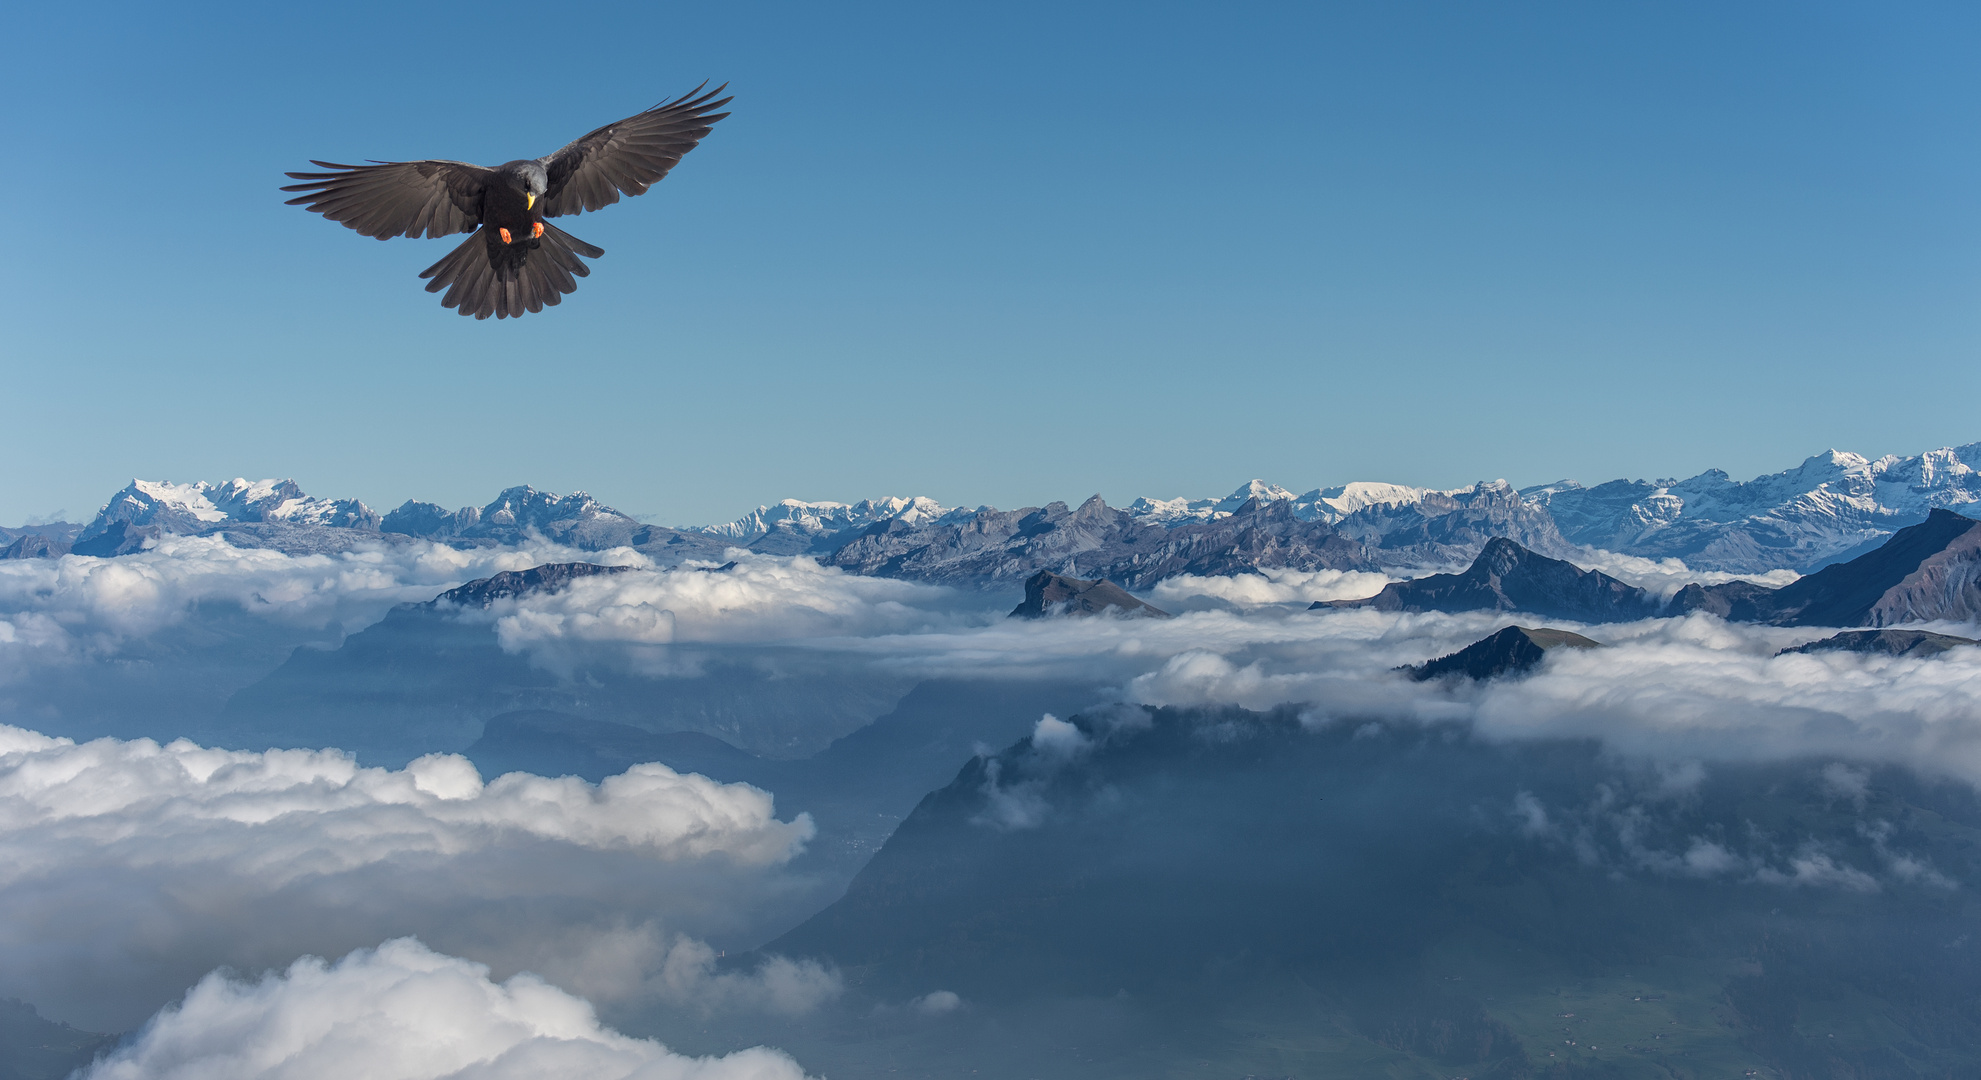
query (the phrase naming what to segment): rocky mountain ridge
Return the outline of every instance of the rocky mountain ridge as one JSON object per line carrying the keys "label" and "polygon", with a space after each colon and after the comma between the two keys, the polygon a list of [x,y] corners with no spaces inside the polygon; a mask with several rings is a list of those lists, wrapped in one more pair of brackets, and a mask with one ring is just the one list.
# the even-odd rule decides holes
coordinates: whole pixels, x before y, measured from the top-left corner
{"label": "rocky mountain ridge", "polygon": [[1626,621],[1660,615],[1711,614],[1733,621],[1785,626],[1882,627],[1935,620],[1964,621],[1981,617],[1981,522],[1940,508],[1924,522],[1900,530],[1878,548],[1775,589],[1740,580],[1708,586],[1692,583],[1663,604],[1649,591],[1565,561],[1538,554],[1502,537],[1487,542],[1472,566],[1460,573],[1442,573],[1389,584],[1372,598],[1315,602],[1311,609],[1366,609],[1409,612],[1516,611],[1592,623]]}
{"label": "rocky mountain ridge", "polygon": [[[1139,498],[1119,509],[1104,503],[1069,525],[1055,503],[1015,510],[948,508],[926,497],[892,497],[849,503],[784,500],[722,525],[674,528],[645,524],[579,492],[561,496],[525,486],[508,488],[485,506],[455,509],[412,500],[383,515],[358,500],[309,498],[291,479],[183,484],[133,480],[73,537],[78,554],[115,555],[143,549],[164,535],[227,535],[232,543],[297,551],[330,550],[353,543],[353,536],[406,536],[459,545],[511,544],[534,536],[588,550],[629,545],[669,565],[691,558],[718,558],[731,545],[769,554],[810,554],[848,566],[893,564],[891,575],[995,585],[1045,568],[1072,573],[1095,569],[1052,562],[1089,541],[1101,545],[1135,531],[1190,529],[1213,525],[1251,506],[1282,506],[1289,521],[1329,526],[1342,540],[1363,545],[1367,563],[1395,569],[1442,568],[1470,561],[1496,535],[1552,557],[1572,557],[1586,547],[1657,559],[1681,558],[1693,569],[1747,574],[1786,568],[1805,574],[1868,551],[1936,509],[1968,507],[1981,501],[1981,443],[1875,459],[1833,450],[1778,473],[1740,482],[1715,469],[1684,480],[1617,480],[1590,486],[1567,480],[1517,490],[1502,480],[1445,490],[1362,481],[1303,493],[1255,478],[1222,498]],[[968,552],[986,544],[1009,545],[1025,519],[1043,514],[1031,524],[1072,533],[1023,546],[1036,558],[1030,565],[971,570]],[[47,557],[66,553],[55,534],[17,546],[26,529],[0,532],[9,557]],[[1247,570],[1298,564],[1298,559],[1240,567]]]}

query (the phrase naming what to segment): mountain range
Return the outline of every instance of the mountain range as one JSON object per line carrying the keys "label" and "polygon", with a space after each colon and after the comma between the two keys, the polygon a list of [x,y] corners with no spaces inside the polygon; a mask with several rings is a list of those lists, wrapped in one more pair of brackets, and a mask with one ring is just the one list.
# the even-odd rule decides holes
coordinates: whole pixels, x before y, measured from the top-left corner
{"label": "mountain range", "polygon": [[1470,567],[1460,573],[1442,573],[1391,583],[1369,598],[1314,602],[1312,609],[1362,608],[1414,612],[1516,611],[1596,623],[1705,612],[1733,621],[1788,626],[1880,627],[1932,620],[1966,621],[1981,615],[1981,521],[1937,508],[1923,522],[1900,529],[1881,545],[1846,562],[1834,563],[1777,589],[1741,580],[1712,585],[1689,584],[1665,603],[1649,591],[1565,561],[1541,555],[1503,537],[1488,541]]}
{"label": "mountain range", "polygon": [[1074,508],[1059,502],[1010,510],[947,508],[926,497],[874,499],[855,503],[783,501],[714,527],[672,527],[643,523],[580,492],[562,496],[522,486],[506,489],[487,505],[454,509],[412,500],[383,515],[356,499],[313,499],[291,479],[183,484],[133,480],[81,528],[65,523],[0,531],[0,545],[9,557],[124,554],[154,544],[164,535],[222,535],[231,543],[303,552],[339,549],[364,538],[412,537],[459,545],[514,544],[534,536],[586,550],[631,546],[664,564],[719,558],[731,546],[771,554],[807,554],[856,572],[977,586],[1012,587],[1039,570],[1110,578],[1133,589],[1179,573],[1212,574],[1254,569],[1439,569],[1469,562],[1496,536],[1558,559],[1589,548],[1648,558],[1681,558],[1694,570],[1749,574],[1787,568],[1804,574],[1863,553],[1935,509],[1965,507],[1981,499],[1981,443],[1872,460],[1832,449],[1792,469],[1741,482],[1716,469],[1685,480],[1615,480],[1591,486],[1567,480],[1517,490],[1500,480],[1447,491],[1364,481],[1299,493],[1256,479],[1222,498],[1139,498],[1118,509],[1096,496]]}

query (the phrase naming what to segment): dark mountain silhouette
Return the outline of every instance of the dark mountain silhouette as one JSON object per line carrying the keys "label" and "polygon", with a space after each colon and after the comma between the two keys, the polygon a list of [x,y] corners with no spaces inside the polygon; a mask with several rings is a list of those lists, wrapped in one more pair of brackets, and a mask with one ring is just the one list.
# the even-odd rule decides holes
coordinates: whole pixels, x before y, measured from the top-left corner
{"label": "dark mountain silhouette", "polygon": [[[1981,1016],[1971,1008],[1977,960],[1954,943],[1972,928],[1981,806],[1972,789],[1892,768],[1868,770],[1864,800],[1839,799],[1809,762],[1717,765],[1676,801],[1655,774],[1608,757],[1593,740],[1481,740],[1459,726],[1301,722],[1298,713],[1112,707],[1072,718],[1078,737],[1030,738],[972,761],[917,806],[837,901],[764,949],[831,961],[847,976],[847,998],[816,1024],[763,1034],[823,1073],[853,1072],[872,1044],[844,1038],[842,1028],[941,988],[968,1005],[941,1026],[891,1027],[890,1063],[930,1063],[970,1039],[970,1066],[1005,1076],[1154,1076],[1186,1053],[1216,1076],[1707,1076],[1729,1061],[1795,1076],[1970,1075],[1981,1058]],[[1771,885],[1797,856],[1782,836],[1860,873],[1874,888]],[[1944,876],[1932,886],[1887,871],[1886,849],[1908,851]],[[1011,1036],[1056,1013],[1097,1018],[1050,1040]],[[1681,858],[1705,838],[1737,868],[1696,871]],[[1866,830],[1867,819],[1899,823],[1891,833]],[[1849,1015],[1853,1023],[1810,1023],[1812,1016]]]}
{"label": "dark mountain silhouette", "polygon": [[1847,562],[1833,564],[1776,590],[1740,581],[1713,586],[1689,585],[1672,600],[1671,613],[1708,612],[1731,620],[1785,626],[1886,626],[1933,619],[1964,620],[1981,616],[1981,522],[1937,508],[1922,523],[1901,529],[1881,546]]}
{"label": "dark mountain silhouette", "polygon": [[11,528],[0,527],[0,559],[51,558],[70,553],[75,540],[84,527],[80,524],[62,521]]}
{"label": "dark mountain silhouette", "polygon": [[1167,619],[1171,615],[1140,600],[1108,581],[1076,579],[1042,570],[1025,581],[1026,598],[1010,613],[1010,617],[1043,618],[1057,614],[1092,615],[1111,610],[1124,614]]}
{"label": "dark mountain silhouette", "polygon": [[33,1006],[15,999],[0,999],[0,1080],[62,1080],[117,1044],[117,1036],[92,1033],[43,1018]]}
{"label": "dark mountain silhouette", "polygon": [[1316,602],[1312,608],[1370,608],[1383,611],[1518,611],[1587,622],[1626,621],[1656,615],[1658,606],[1649,593],[1596,571],[1584,571],[1567,562],[1537,554],[1504,537],[1490,540],[1468,570],[1457,574],[1438,574],[1388,585],[1377,596],[1360,599]]}
{"label": "dark mountain silhouette", "polygon": [[1583,649],[1600,647],[1601,643],[1572,632],[1550,628],[1528,628],[1511,625],[1456,652],[1404,669],[1414,681],[1422,681],[1448,675],[1458,675],[1477,680],[1526,671],[1538,665],[1549,650],[1566,647]]}
{"label": "dark mountain silhouette", "polygon": [[475,580],[440,594],[429,605],[445,604],[486,609],[500,599],[516,597],[531,592],[556,592],[579,578],[620,573],[633,568],[589,563],[558,563],[540,565],[524,571],[503,571],[489,577]]}
{"label": "dark mountain silhouette", "polygon": [[69,541],[60,537],[36,533],[31,533],[19,536],[0,550],[0,560],[10,560],[40,558],[56,558],[72,552],[72,546]]}
{"label": "dark mountain silhouette", "polygon": [[1917,630],[1894,629],[1846,631],[1827,638],[1782,650],[1780,654],[1843,651],[1923,658],[1934,656],[1959,646],[1981,644],[1974,639]]}

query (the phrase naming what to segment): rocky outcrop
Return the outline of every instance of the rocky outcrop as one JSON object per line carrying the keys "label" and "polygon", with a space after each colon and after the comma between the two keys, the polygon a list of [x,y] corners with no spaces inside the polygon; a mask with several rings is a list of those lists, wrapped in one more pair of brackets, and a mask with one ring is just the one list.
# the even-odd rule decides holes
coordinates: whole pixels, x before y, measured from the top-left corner
{"label": "rocky outcrop", "polygon": [[533,592],[556,592],[579,578],[625,572],[633,567],[600,565],[588,563],[558,563],[541,565],[524,571],[504,571],[483,579],[478,579],[442,593],[427,605],[432,606],[443,604],[485,609],[501,599],[514,597]]}
{"label": "rocky outcrop", "polygon": [[71,552],[72,546],[67,540],[38,533],[32,533],[19,536],[0,550],[0,560],[15,560],[41,558],[57,558]]}
{"label": "rocky outcrop", "polygon": [[1008,616],[1036,619],[1059,615],[1094,615],[1106,612],[1141,617],[1169,618],[1170,614],[1136,598],[1125,590],[1105,580],[1081,580],[1042,570],[1027,580],[1025,599]]}
{"label": "rocky outcrop", "polygon": [[1956,647],[1981,644],[1973,639],[1916,630],[1894,629],[1846,631],[1825,639],[1782,650],[1778,655],[1840,651],[1918,658],[1932,657]]}
{"label": "rocky outcrop", "polygon": [[1361,599],[1316,602],[1312,608],[1370,608],[1383,611],[1518,611],[1587,622],[1627,621],[1656,615],[1658,606],[1649,593],[1594,570],[1585,571],[1568,562],[1539,555],[1506,538],[1491,539],[1469,569],[1460,574],[1438,574],[1388,585],[1375,596]]}
{"label": "rocky outcrop", "polygon": [[1739,581],[1715,586],[1689,585],[1673,598],[1672,613],[1707,612],[1731,620],[1786,626],[1884,626],[1939,619],[1962,621],[1981,616],[1981,522],[1938,508],[1922,523],[1900,530],[1881,546],[1847,562],[1832,565],[1776,590]]}
{"label": "rocky outcrop", "polygon": [[1680,557],[1694,568],[1752,574],[1782,567],[1808,573],[1874,548],[1900,528],[1919,522],[1934,509],[1971,506],[1981,499],[1981,443],[1929,451],[1915,456],[1872,459],[1835,450],[1809,458],[1795,468],[1742,482],[1717,469],[1683,480],[1617,480],[1590,487],[1567,481],[1525,489],[1520,494],[1550,512],[1566,538],[1575,543],[1651,558]]}
{"label": "rocky outcrop", "polygon": [[1334,524],[1342,536],[1368,544],[1373,558],[1384,565],[1444,565],[1471,560],[1494,538],[1508,538],[1530,550],[1561,558],[1574,552],[1545,507],[1529,502],[1505,482],[1482,482],[1469,490],[1452,493],[1428,492],[1411,503],[1374,503],[1346,515]]}
{"label": "rocky outcrop", "polygon": [[166,530],[160,525],[139,525],[122,520],[109,522],[100,529],[85,532],[71,548],[73,554],[98,557],[111,557],[139,552],[153,546]]}
{"label": "rocky outcrop", "polygon": [[1110,507],[1097,495],[1073,509],[1062,503],[1013,511],[982,510],[915,527],[897,519],[873,524],[819,560],[861,574],[986,587],[1015,583],[1044,570],[1086,579],[1109,579],[1135,590],[1181,574],[1222,575],[1261,569],[1371,569],[1374,565],[1363,545],[1346,538],[1324,522],[1300,520],[1286,501],[1252,499],[1229,515],[1168,528]]}
{"label": "rocky outcrop", "polygon": [[1423,681],[1449,675],[1481,680],[1528,671],[1539,664],[1549,650],[1560,648],[1588,649],[1600,647],[1600,643],[1581,635],[1559,629],[1510,626],[1451,654],[1403,669],[1413,681]]}
{"label": "rocky outcrop", "polygon": [[588,551],[630,546],[669,565],[689,559],[716,559],[731,545],[722,538],[646,524],[600,503],[582,491],[560,496],[522,485],[505,490],[487,505],[450,511],[434,503],[409,501],[383,517],[380,531],[461,546],[514,544],[532,540],[545,540]]}

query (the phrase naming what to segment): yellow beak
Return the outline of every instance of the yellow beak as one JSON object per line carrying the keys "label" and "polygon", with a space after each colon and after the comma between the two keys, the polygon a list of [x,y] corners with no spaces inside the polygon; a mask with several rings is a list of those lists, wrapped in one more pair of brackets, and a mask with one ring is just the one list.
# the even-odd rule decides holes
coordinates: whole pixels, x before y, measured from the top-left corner
{"label": "yellow beak", "polygon": [[526,209],[533,209],[534,201],[536,197],[534,193],[526,193]]}

